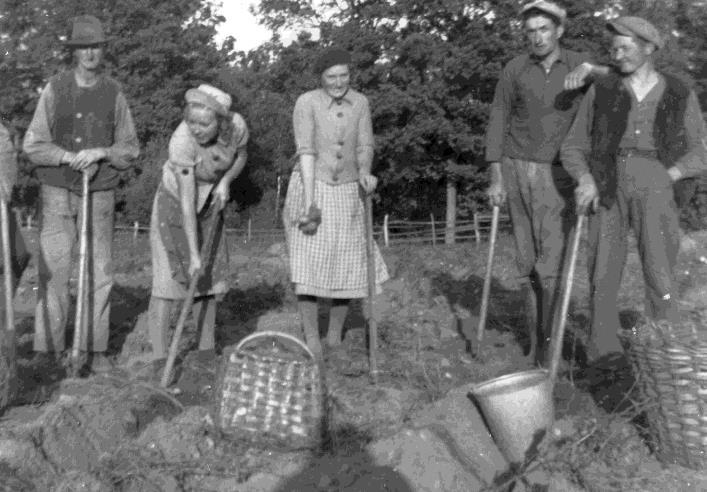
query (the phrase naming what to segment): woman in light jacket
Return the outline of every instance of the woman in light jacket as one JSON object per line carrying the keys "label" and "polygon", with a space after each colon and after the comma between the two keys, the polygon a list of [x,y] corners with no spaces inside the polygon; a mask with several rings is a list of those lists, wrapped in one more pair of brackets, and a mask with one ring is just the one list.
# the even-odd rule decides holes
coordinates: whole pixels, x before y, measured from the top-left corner
{"label": "woman in light jacket", "polygon": [[[332,298],[326,344],[330,347],[340,346],[343,326],[351,299],[367,297],[367,267],[363,194],[373,192],[378,181],[371,173],[374,145],[368,98],[349,87],[351,57],[345,50],[330,48],[322,53],[315,69],[321,79],[321,87],[305,93],[298,98],[293,113],[294,133],[298,159],[290,179],[285,204],[284,218],[290,261],[290,272],[308,346],[320,357],[322,352],[318,328],[318,298]],[[379,285],[389,278],[379,250],[375,247],[376,281]]]}
{"label": "woman in light jacket", "polygon": [[230,111],[231,97],[215,87],[203,84],[186,92],[186,104],[183,120],[175,130],[169,142],[169,156],[163,167],[163,176],[157,191],[153,206],[150,234],[153,268],[153,283],[148,315],[149,332],[155,359],[166,358],[167,334],[173,300],[185,299],[190,279],[195,275],[201,275],[196,291],[193,313],[200,335],[199,350],[212,350],[214,346],[214,335],[216,300],[227,292],[228,257],[222,219],[217,221],[218,227],[213,246],[202,263],[200,250],[206,234],[206,225],[214,214],[220,214],[228,201],[230,184],[241,173],[247,158],[246,145],[249,135],[245,122],[239,114]]}

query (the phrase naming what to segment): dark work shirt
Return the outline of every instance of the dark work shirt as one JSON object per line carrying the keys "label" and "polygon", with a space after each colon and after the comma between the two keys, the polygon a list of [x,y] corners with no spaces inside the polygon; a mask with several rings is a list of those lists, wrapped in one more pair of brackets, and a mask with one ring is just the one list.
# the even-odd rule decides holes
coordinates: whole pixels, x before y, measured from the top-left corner
{"label": "dark work shirt", "polygon": [[574,118],[583,94],[582,90],[565,91],[563,87],[566,75],[582,63],[591,60],[587,54],[561,49],[559,57],[547,73],[539,60],[527,54],[516,57],[505,66],[497,84],[486,135],[486,162],[500,161],[502,156],[544,163],[551,163],[556,159],[562,141]]}

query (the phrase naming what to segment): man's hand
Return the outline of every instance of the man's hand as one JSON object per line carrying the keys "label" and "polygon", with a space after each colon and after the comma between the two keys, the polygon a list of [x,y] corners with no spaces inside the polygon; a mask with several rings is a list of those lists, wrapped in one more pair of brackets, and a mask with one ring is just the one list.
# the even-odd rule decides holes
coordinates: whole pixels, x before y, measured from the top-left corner
{"label": "man's hand", "polygon": [[86,149],[79,151],[69,163],[69,166],[76,171],[81,171],[93,164],[107,157],[107,153],[105,149],[101,148],[95,148],[91,149]]}
{"label": "man's hand", "polygon": [[227,183],[222,179],[215,187],[213,191],[213,197],[216,201],[217,210],[219,211],[224,209],[230,198],[230,183]]}
{"label": "man's hand", "polygon": [[678,180],[682,179],[683,175],[681,171],[678,167],[674,166],[670,167],[667,171],[673,183],[678,181]]}
{"label": "man's hand", "polygon": [[588,62],[584,62],[578,66],[565,76],[564,87],[565,90],[575,90],[581,88],[589,82],[587,79],[593,72],[594,66]]}
{"label": "man's hand", "polygon": [[491,182],[489,187],[486,192],[492,206],[501,206],[505,203],[507,195],[500,169],[500,163],[495,162],[490,164],[491,170]]}
{"label": "man's hand", "polygon": [[375,189],[377,185],[378,179],[374,176],[370,174],[361,174],[359,178],[359,182],[366,194],[372,193]]}
{"label": "man's hand", "polygon": [[584,174],[579,180],[579,184],[575,190],[575,197],[577,214],[583,215],[592,210],[596,210],[598,208],[599,200],[598,190],[593,177],[589,174]]}

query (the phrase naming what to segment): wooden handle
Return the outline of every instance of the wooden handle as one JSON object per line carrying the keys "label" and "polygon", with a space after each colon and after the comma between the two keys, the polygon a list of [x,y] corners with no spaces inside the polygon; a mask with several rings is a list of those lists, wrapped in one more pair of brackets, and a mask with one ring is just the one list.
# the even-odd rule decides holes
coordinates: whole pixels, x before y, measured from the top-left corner
{"label": "wooden handle", "polygon": [[476,345],[473,349],[473,355],[476,356],[480,351],[483,340],[487,317],[489,299],[492,275],[493,262],[499,218],[499,206],[494,206],[493,208],[490,238],[485,277],[483,286],[479,322],[477,330],[477,341]]}
{"label": "wooden handle", "polygon": [[80,231],[79,256],[79,264],[77,296],[73,340],[71,357],[72,361],[72,372],[74,377],[78,375],[79,368],[80,350],[83,338],[84,327],[84,313],[86,306],[87,270],[87,263],[89,207],[90,194],[89,191],[89,175],[87,171],[83,171],[82,176],[82,201]]}
{"label": "wooden handle", "polygon": [[559,323],[556,330],[553,333],[551,348],[550,381],[553,386],[557,376],[557,371],[562,350],[567,315],[570,301],[575,269],[583,226],[584,215],[580,214],[577,218],[571,252],[570,260],[565,279],[565,287],[563,293]]}
{"label": "wooden handle", "polygon": [[5,200],[0,200],[0,217],[2,229],[2,236],[4,284],[5,312],[5,325],[4,330],[0,330],[0,347],[5,346],[6,348],[8,357],[14,360],[15,337],[13,295],[13,272],[11,258],[11,248],[8,205]]}
{"label": "wooden handle", "polygon": [[368,286],[368,312],[369,344],[369,373],[374,383],[377,383],[378,370],[377,365],[377,323],[373,314],[373,307],[374,297],[376,293],[375,262],[375,254],[373,234],[372,205],[372,199],[370,194],[366,194],[364,202],[366,235],[367,280]]}
{"label": "wooden handle", "polygon": [[202,268],[201,272],[191,277],[186,297],[179,316],[161,380],[161,387],[168,387],[171,378],[171,374],[178,350],[178,346],[183,330],[186,319],[191,309],[198,282],[208,267],[206,260],[210,259],[208,256],[213,245],[220,218],[222,217],[222,211],[215,212],[208,225],[207,236],[201,250]]}

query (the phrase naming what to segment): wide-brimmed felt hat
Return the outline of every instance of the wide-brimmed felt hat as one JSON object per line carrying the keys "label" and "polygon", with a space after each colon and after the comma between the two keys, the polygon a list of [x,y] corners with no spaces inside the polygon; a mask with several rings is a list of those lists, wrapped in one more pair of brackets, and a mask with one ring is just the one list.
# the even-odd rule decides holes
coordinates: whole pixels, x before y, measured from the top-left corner
{"label": "wide-brimmed felt hat", "polygon": [[65,45],[71,47],[92,46],[101,45],[107,42],[101,22],[95,17],[91,15],[82,15],[74,18],[72,22],[72,30],[70,39],[66,41]]}
{"label": "wide-brimmed felt hat", "polygon": [[654,44],[658,50],[664,48],[664,40],[657,28],[651,23],[643,18],[632,16],[619,17],[607,23],[607,29],[613,33],[625,36],[637,37]]}
{"label": "wide-brimmed felt hat", "polygon": [[185,97],[186,102],[192,104],[199,104],[207,107],[213,110],[218,114],[224,116],[228,116],[232,102],[231,96],[225,92],[213,86],[206,84],[202,84],[197,87],[187,90]]}
{"label": "wide-brimmed felt hat", "polygon": [[543,0],[538,0],[525,4],[521,9],[520,14],[522,16],[531,11],[536,10],[549,15],[557,19],[562,25],[566,20],[567,13],[565,9],[552,2]]}

